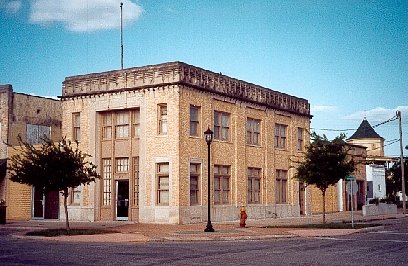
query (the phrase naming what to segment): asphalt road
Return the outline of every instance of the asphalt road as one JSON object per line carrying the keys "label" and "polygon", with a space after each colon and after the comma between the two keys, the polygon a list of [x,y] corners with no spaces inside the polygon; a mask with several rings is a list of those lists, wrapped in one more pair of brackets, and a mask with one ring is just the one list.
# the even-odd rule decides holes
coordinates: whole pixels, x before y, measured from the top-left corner
{"label": "asphalt road", "polygon": [[302,238],[280,239],[264,241],[178,242],[163,242],[116,244],[108,243],[69,243],[53,241],[37,241],[25,239],[19,239],[12,236],[10,231],[6,232],[0,230],[0,265],[408,265],[408,218],[394,220],[380,231],[363,233],[333,238]]}

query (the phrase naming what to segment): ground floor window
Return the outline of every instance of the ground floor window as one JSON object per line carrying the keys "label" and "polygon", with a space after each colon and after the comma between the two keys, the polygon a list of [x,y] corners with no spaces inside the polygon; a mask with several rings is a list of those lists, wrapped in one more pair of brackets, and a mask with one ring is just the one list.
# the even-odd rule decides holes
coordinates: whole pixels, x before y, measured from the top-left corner
{"label": "ground floor window", "polygon": [[139,157],[134,157],[133,160],[133,169],[134,185],[133,204],[134,206],[138,206],[139,204]]}
{"label": "ground floor window", "polygon": [[287,170],[283,170],[277,169],[276,172],[275,194],[276,203],[287,203]]}
{"label": "ground floor window", "polygon": [[157,190],[157,204],[160,205],[169,205],[169,163],[158,163],[156,167]]}
{"label": "ground floor window", "polygon": [[257,168],[248,168],[248,196],[247,194],[248,199],[248,203],[257,204],[255,203],[260,203],[261,182],[261,169]]}
{"label": "ground floor window", "polygon": [[220,165],[215,165],[214,168],[214,204],[229,204],[230,202],[230,166]]}
{"label": "ground floor window", "polygon": [[200,201],[199,192],[200,173],[201,171],[201,164],[193,163],[191,163],[190,166],[190,205],[198,205]]}
{"label": "ground floor window", "polygon": [[103,174],[102,172],[103,180],[103,205],[111,205],[112,189],[112,163],[111,159],[104,159],[102,160],[103,170],[102,168]]}

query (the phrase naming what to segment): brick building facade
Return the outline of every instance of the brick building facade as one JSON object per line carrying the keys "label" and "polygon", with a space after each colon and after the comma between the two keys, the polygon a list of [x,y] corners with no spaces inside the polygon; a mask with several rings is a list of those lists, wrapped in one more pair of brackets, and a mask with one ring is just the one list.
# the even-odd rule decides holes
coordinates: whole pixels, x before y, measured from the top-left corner
{"label": "brick building facade", "polygon": [[[7,159],[18,152],[18,134],[24,140],[32,144],[38,144],[44,136],[48,137],[55,141],[61,139],[61,120],[62,114],[60,101],[52,99],[13,92],[12,85],[0,85],[0,160],[3,162],[2,167],[6,168],[7,163]],[[5,200],[7,207],[7,219],[17,219],[28,220],[32,218],[58,218],[59,209],[58,194],[54,192],[43,195],[35,192],[35,188],[12,182],[7,178],[7,173],[4,168],[0,177],[0,199]]]}
{"label": "brick building facade", "polygon": [[214,131],[214,140],[211,146],[211,191],[212,215],[214,222],[238,219],[239,208],[244,205],[250,218],[297,216],[311,211],[310,194],[299,188],[299,184],[293,177],[295,171],[290,162],[292,157],[301,157],[305,145],[309,144],[310,110],[308,101],[180,62],[174,62],[150,66],[69,77],[63,82],[62,101],[62,134],[70,139],[79,141],[81,150],[91,155],[91,159],[98,167],[101,177],[96,183],[73,190],[69,208],[70,218],[77,220],[127,220],[149,223],[170,223],[179,224],[201,222],[207,220],[207,146],[202,133],[208,128]]}

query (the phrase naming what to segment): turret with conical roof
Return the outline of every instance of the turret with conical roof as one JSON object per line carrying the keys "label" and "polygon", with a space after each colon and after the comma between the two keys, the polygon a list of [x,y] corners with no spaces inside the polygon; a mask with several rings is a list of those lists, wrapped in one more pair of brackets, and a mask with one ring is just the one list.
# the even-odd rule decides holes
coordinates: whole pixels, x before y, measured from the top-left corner
{"label": "turret with conical roof", "polygon": [[367,157],[371,157],[384,156],[384,139],[375,131],[365,117],[356,131],[347,141],[347,142],[351,144],[363,146],[367,148]]}

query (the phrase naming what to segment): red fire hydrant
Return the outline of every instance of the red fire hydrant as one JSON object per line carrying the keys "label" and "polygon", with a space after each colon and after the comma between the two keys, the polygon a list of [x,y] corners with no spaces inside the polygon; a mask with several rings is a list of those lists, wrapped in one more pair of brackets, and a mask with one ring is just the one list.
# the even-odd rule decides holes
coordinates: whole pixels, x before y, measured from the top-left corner
{"label": "red fire hydrant", "polygon": [[243,206],[240,210],[240,227],[244,227],[246,226],[246,222],[247,216],[246,211],[244,207]]}

